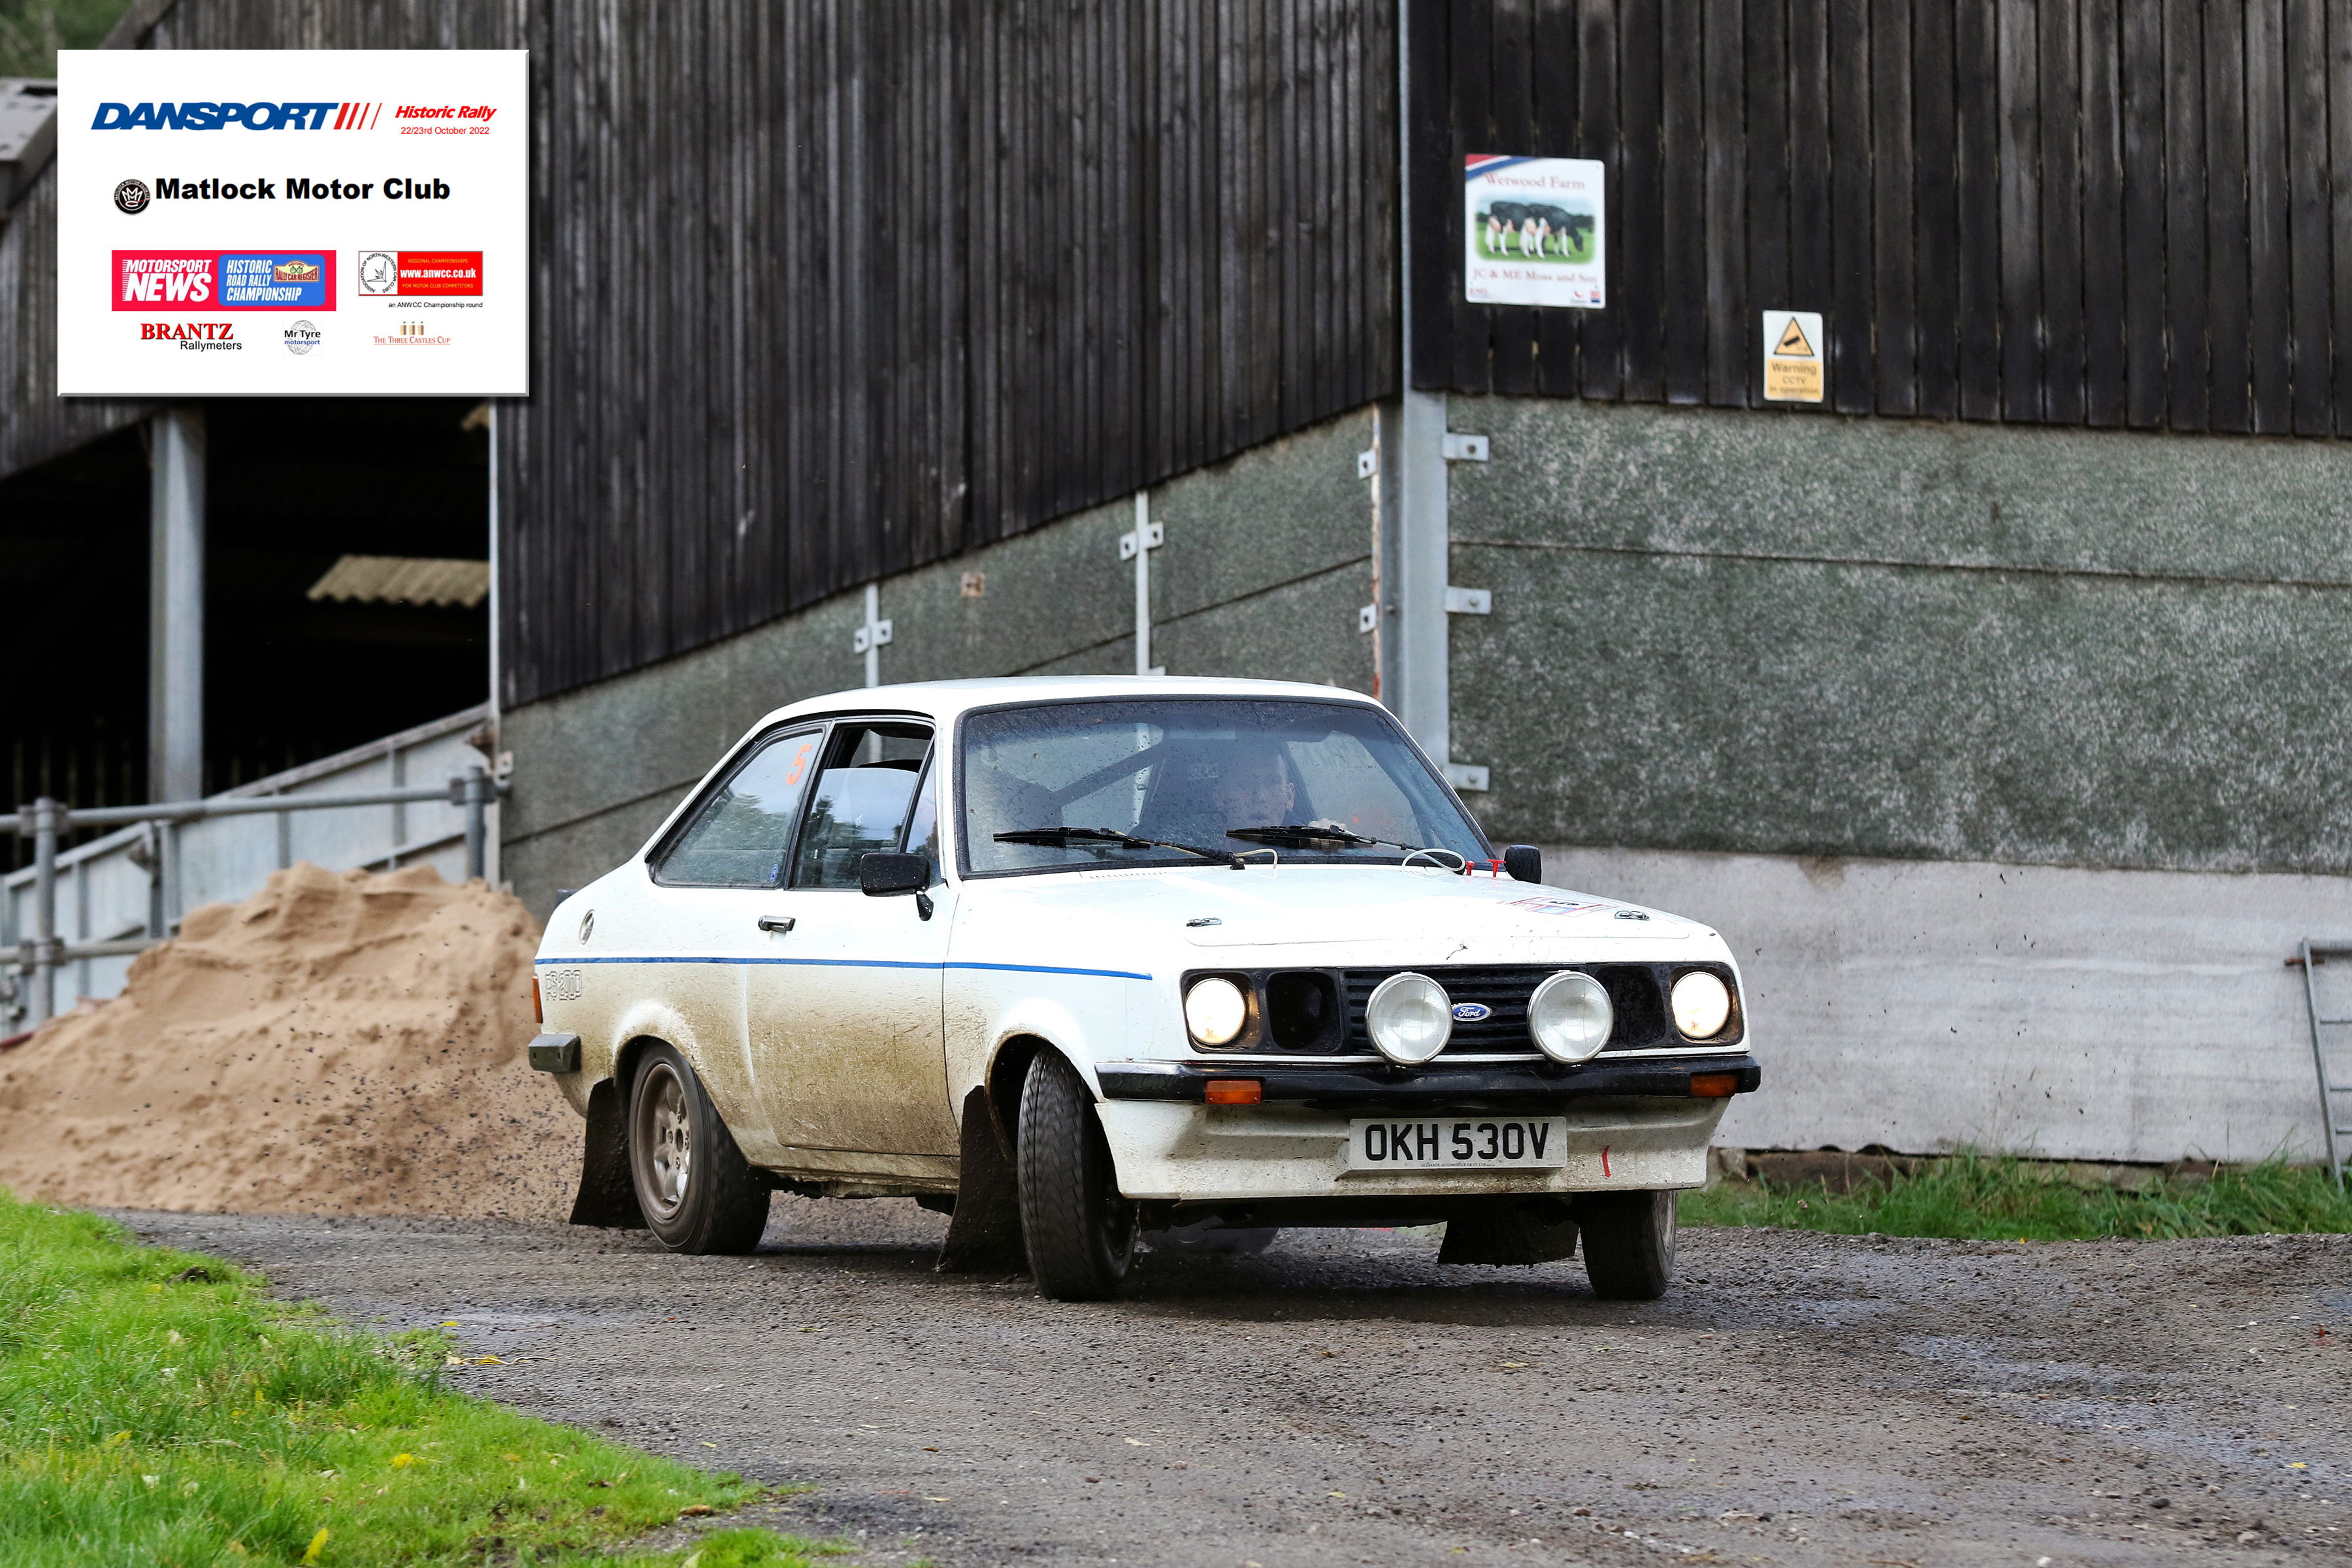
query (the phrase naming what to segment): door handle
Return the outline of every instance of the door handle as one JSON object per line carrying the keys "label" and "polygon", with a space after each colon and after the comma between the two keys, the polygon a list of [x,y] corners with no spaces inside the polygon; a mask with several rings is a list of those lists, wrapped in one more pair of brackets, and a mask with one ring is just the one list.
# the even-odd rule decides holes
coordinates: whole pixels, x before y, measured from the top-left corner
{"label": "door handle", "polygon": [[780,934],[788,933],[793,930],[796,922],[793,917],[761,916],[758,918],[757,924],[760,931]]}

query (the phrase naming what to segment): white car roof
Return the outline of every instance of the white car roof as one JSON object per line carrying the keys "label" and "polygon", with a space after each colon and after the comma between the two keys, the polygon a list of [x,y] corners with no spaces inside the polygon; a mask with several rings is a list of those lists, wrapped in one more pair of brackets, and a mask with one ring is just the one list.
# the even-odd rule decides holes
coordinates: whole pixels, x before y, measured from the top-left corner
{"label": "white car roof", "polygon": [[1369,696],[1341,688],[1302,682],[1214,678],[1123,676],[1055,676],[957,679],[852,689],[807,699],[770,712],[754,726],[755,731],[794,719],[830,713],[894,711],[921,714],[944,723],[968,710],[1013,702],[1092,699],[1113,700],[1187,697],[1242,697],[1272,700],[1308,700],[1380,708]]}

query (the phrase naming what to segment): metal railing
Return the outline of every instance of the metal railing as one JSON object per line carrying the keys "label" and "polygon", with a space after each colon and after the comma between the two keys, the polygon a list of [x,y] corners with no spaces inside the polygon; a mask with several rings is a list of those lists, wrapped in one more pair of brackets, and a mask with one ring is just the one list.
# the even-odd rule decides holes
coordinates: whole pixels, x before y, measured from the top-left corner
{"label": "metal railing", "polygon": [[[330,795],[282,795],[76,809],[45,796],[12,814],[0,815],[0,830],[32,838],[34,845],[34,930],[18,943],[15,967],[31,986],[26,1022],[37,1025],[54,1016],[58,970],[80,960],[133,954],[165,939],[162,932],[96,942],[68,942],[58,933],[58,852],[61,837],[76,828],[156,823],[173,827],[215,818],[352,807],[434,802],[463,807],[467,876],[485,876],[488,852],[488,810],[509,787],[477,763],[441,788],[416,786]],[[164,883],[177,882],[168,860],[176,854],[176,832],[160,835]]]}

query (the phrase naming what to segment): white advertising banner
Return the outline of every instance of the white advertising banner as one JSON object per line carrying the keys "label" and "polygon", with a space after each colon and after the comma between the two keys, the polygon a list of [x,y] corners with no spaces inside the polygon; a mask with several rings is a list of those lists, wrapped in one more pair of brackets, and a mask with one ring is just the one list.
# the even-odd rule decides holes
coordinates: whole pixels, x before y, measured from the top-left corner
{"label": "white advertising banner", "polygon": [[1465,299],[1476,303],[1601,309],[1605,307],[1604,167],[1599,161],[1472,154],[1465,159]]}
{"label": "white advertising banner", "polygon": [[58,102],[58,385],[64,395],[528,395],[529,337],[527,51],[61,50]]}

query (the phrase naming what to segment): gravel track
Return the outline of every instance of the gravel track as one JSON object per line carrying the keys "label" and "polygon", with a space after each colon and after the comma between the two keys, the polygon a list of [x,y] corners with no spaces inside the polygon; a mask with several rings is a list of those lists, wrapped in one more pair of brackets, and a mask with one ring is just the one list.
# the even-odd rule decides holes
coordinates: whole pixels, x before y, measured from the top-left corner
{"label": "gravel track", "polygon": [[754,1258],[674,1258],[642,1235],[495,1222],[123,1214],[141,1237],[245,1260],[350,1321],[396,1329],[457,1320],[467,1345],[506,1364],[451,1369],[457,1384],[521,1408],[686,1459],[815,1489],[761,1515],[781,1527],[853,1539],[865,1561],[1304,1568],[1327,1564],[1723,1562],[1948,1568],[1974,1564],[2342,1563],[2352,1529],[2352,1237],[2014,1245],[1696,1229],[1683,1235],[1683,1283],[1658,1304],[1600,1303],[1574,1263],[1523,1270],[1438,1267],[1433,1234],[1296,1230],[1255,1259],[1146,1258],[1126,1300],[1075,1306],[1041,1300],[1024,1279],[932,1273],[941,1222],[904,1201],[816,1204],[782,1198]]}

